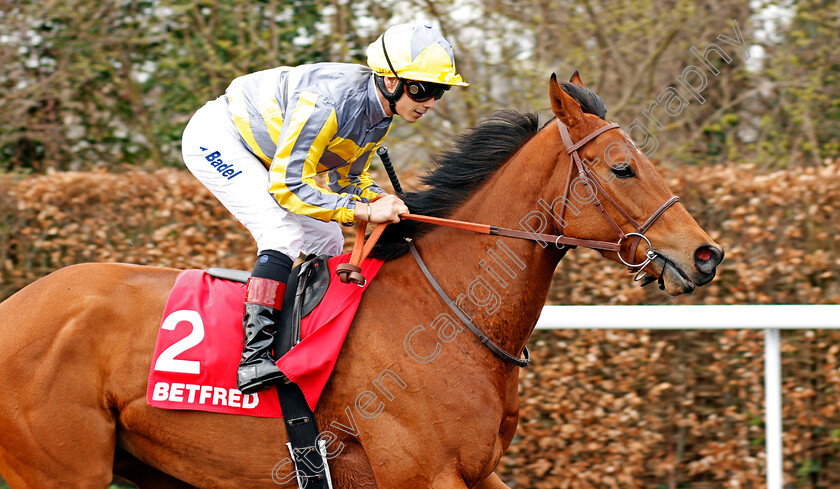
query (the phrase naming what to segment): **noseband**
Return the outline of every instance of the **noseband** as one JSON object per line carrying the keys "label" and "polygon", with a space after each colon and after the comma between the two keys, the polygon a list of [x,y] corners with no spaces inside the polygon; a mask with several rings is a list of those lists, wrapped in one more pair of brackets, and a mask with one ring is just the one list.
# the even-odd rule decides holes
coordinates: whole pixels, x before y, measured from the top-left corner
{"label": "noseband", "polygon": [[[679,201],[679,197],[673,196],[665,202],[641,225],[631,216],[609,195],[588,166],[584,164],[577,150],[601,134],[610,130],[619,128],[618,123],[611,123],[594,131],[577,142],[573,144],[568,128],[557,118],[557,123],[562,140],[571,159],[568,175],[559,213],[562,235],[564,222],[563,218],[572,185],[574,170],[577,169],[578,177],[588,190],[593,203],[616,232],[619,238],[616,244],[619,248],[616,252],[619,259],[631,271],[638,270],[634,280],[640,280],[644,275],[643,269],[658,256],[645,234],[650,227],[670,206]],[[630,260],[634,257],[639,244],[643,239],[649,248],[645,253],[645,260],[637,264],[630,263],[621,256],[620,244],[627,238],[635,238],[631,244],[629,254]],[[614,219],[606,210],[598,195],[599,191],[611,206],[637,231],[629,233],[625,233]]]}

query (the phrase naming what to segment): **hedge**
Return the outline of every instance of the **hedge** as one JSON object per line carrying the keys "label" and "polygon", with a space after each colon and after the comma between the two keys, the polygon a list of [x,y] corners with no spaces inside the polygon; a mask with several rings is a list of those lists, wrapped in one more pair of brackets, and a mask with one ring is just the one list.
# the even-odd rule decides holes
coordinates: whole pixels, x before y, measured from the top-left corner
{"label": "hedge", "polygon": [[[520,428],[498,471],[512,487],[587,489],[592,488],[764,488],[763,344],[761,331],[673,331],[539,331],[532,336],[534,366],[521,372]],[[619,266],[586,249],[571,251],[558,267],[548,302],[556,304],[707,304],[840,303],[838,246],[840,222],[834,215],[840,203],[840,162],[827,162],[821,166],[769,172],[747,165],[731,164],[663,170],[667,182],[697,220],[727,251],[715,281],[689,296],[669,299],[653,285],[642,290]],[[0,176],[0,299],[59,267],[86,261],[118,261],[183,268],[216,266],[249,269],[256,250],[249,235],[190,174],[170,168],[152,171],[64,173]],[[800,331],[783,333],[785,475],[799,488],[840,488],[840,333],[833,331]]]}

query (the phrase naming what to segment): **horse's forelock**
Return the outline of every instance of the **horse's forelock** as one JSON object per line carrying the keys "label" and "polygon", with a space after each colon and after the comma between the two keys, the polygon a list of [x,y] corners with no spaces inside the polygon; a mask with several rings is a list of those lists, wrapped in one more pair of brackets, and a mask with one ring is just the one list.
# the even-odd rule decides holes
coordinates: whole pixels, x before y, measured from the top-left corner
{"label": "horse's forelock", "polygon": [[593,114],[603,119],[605,118],[607,111],[604,100],[598,95],[589,89],[579,85],[568,82],[561,82],[561,86],[562,90],[578,102],[583,112]]}

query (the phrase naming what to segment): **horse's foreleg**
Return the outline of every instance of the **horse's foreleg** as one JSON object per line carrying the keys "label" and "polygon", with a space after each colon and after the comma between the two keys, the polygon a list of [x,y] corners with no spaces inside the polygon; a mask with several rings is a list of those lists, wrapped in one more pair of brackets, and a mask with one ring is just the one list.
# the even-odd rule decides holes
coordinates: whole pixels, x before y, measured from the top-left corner
{"label": "horse's foreleg", "polygon": [[473,486],[468,486],[461,476],[455,475],[449,476],[437,477],[429,487],[431,489],[511,489],[495,473],[491,473],[488,477]]}
{"label": "horse's foreleg", "polygon": [[473,488],[474,489],[510,489],[500,478],[497,474],[493,473]]}
{"label": "horse's foreleg", "polygon": [[115,455],[114,466],[113,470],[114,474],[130,482],[140,489],[195,489],[195,486],[186,483],[168,475],[154,468],[143,463],[127,452],[117,447]]}
{"label": "horse's foreleg", "polygon": [[480,482],[476,485],[471,487],[466,484],[461,476],[455,475],[436,478],[430,486],[430,489],[510,489],[494,472],[492,474]]}
{"label": "horse's foreleg", "polygon": [[468,487],[461,476],[452,476],[442,477],[438,477],[429,485],[429,489],[469,489],[469,485]]}

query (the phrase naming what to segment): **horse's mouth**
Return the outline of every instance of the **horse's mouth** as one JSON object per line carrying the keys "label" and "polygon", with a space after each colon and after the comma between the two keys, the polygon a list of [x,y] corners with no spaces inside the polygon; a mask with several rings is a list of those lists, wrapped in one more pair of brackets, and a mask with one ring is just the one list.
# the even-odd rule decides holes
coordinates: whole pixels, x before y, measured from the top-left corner
{"label": "horse's mouth", "polygon": [[658,270],[654,271],[662,278],[660,283],[664,282],[664,289],[670,295],[674,296],[693,292],[697,286],[693,280],[688,276],[686,272],[673,261],[662,255],[659,255],[654,259],[653,264]]}

